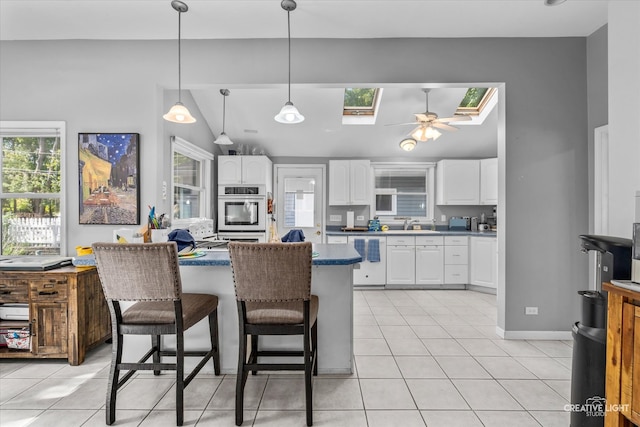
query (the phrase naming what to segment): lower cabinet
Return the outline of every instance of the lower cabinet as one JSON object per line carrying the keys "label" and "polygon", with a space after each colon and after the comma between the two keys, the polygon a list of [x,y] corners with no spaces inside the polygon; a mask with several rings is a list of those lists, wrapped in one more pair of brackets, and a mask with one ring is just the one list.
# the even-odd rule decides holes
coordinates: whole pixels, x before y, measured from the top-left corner
{"label": "lower cabinet", "polygon": [[462,285],[467,284],[469,280],[468,271],[468,236],[444,236],[444,283],[450,285]]}
{"label": "lower cabinet", "polygon": [[415,253],[415,236],[406,237],[390,236],[387,239],[387,284],[392,285],[414,285],[416,274],[415,268],[416,264]]}
{"label": "lower cabinet", "polygon": [[442,285],[444,282],[444,257],[443,236],[416,236],[416,250],[415,254],[416,264],[416,285]]}
{"label": "lower cabinet", "polygon": [[497,285],[497,243],[495,238],[489,237],[470,237],[470,284],[480,286],[496,289]]}

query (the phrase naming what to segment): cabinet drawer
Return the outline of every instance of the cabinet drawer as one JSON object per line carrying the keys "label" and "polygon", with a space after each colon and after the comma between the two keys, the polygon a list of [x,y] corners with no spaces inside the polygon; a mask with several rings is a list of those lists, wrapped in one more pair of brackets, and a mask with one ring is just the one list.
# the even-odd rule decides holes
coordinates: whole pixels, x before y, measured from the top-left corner
{"label": "cabinet drawer", "polygon": [[415,238],[415,242],[416,246],[439,246],[443,245],[444,241],[444,236],[416,236]]}
{"label": "cabinet drawer", "polygon": [[445,245],[468,245],[468,236],[444,236],[445,240],[444,239]]}
{"label": "cabinet drawer", "polygon": [[454,265],[468,265],[468,246],[444,246],[444,255],[445,253],[444,261],[445,265],[449,264]]}
{"label": "cabinet drawer", "polygon": [[28,281],[14,277],[4,277],[0,279],[0,303],[24,303],[28,302]]}
{"label": "cabinet drawer", "polygon": [[387,246],[414,246],[415,244],[415,237],[413,236],[388,236],[387,239]]}
{"label": "cabinet drawer", "polygon": [[348,242],[348,236],[327,236],[327,243],[330,244],[347,244]]}
{"label": "cabinet drawer", "polygon": [[63,301],[67,300],[68,292],[68,278],[63,276],[62,277],[52,278],[44,280],[31,281],[30,291],[31,301]]}
{"label": "cabinet drawer", "polygon": [[466,284],[468,281],[468,265],[445,265],[445,271],[444,278],[445,284]]}

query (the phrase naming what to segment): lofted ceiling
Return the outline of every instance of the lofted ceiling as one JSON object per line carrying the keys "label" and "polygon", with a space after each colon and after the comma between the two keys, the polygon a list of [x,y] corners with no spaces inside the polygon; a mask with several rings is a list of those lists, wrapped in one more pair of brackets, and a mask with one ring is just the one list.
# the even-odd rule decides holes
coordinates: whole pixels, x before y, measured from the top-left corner
{"label": "lofted ceiling", "polygon": [[[398,149],[398,143],[413,127],[392,127],[387,124],[409,122],[414,119],[413,113],[425,112],[425,99],[421,88],[430,87],[429,109],[442,117],[452,116],[467,87],[446,88],[436,82],[425,82],[419,85],[393,85],[384,87],[376,125],[342,125],[342,104],[344,87],[331,87],[315,85],[292,85],[292,99],[307,119],[299,125],[282,125],[273,120],[286,98],[286,86],[271,87],[227,86],[231,93],[227,100],[225,132],[237,144],[263,151],[272,156],[348,157],[363,156],[479,157],[495,155],[498,120],[496,107],[481,126],[460,125],[457,132],[445,132],[437,142],[422,143],[410,154]],[[571,0],[554,7],[545,6],[543,0],[298,0],[298,7],[291,15],[292,38],[414,38],[447,37],[583,37],[591,34],[607,22],[607,0]],[[176,38],[176,14],[168,0],[0,0],[0,40],[113,39],[121,40],[172,39]],[[280,6],[280,0],[185,0],[190,11],[182,16],[183,39],[286,38],[286,16]],[[222,130],[222,97],[219,92],[221,86],[190,91],[215,136]],[[310,143],[309,135],[323,135]]]}

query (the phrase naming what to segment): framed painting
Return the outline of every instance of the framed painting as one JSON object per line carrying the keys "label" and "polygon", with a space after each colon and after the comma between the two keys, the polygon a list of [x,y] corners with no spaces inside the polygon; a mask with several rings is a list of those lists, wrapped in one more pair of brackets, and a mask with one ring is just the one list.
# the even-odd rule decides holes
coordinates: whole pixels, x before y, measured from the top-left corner
{"label": "framed painting", "polygon": [[140,224],[139,156],[139,133],[78,133],[79,183],[80,205],[79,220],[80,224],[131,225]]}

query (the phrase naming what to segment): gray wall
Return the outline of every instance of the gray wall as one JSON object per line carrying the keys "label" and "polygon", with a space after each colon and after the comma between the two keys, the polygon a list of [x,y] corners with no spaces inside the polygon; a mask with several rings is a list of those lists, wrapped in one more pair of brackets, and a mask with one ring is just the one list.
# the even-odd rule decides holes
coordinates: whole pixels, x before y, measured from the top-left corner
{"label": "gray wall", "polygon": [[[509,39],[394,39],[360,40],[296,40],[296,54],[292,57],[295,83],[344,83],[505,82],[506,94],[506,174],[505,221],[506,284],[504,294],[506,309],[504,322],[506,330],[568,330],[580,311],[575,293],[587,278],[587,259],[578,251],[577,235],[588,231],[588,203],[586,38]],[[67,120],[67,138],[72,144],[78,131],[138,131],[142,135],[142,205],[159,198],[158,170],[169,164],[165,151],[156,149],[169,141],[161,117],[168,105],[159,88],[176,88],[172,41],[54,41],[50,42],[0,42],[0,119],[5,120]],[[183,42],[183,86],[238,84],[285,84],[286,40],[191,40]],[[78,226],[78,214],[71,208],[69,213],[68,248],[111,235],[107,227]],[[524,306],[538,305],[541,316],[524,316]],[[77,193],[71,184],[68,206],[77,206]],[[67,160],[69,165],[77,164],[77,152],[70,148]],[[67,182],[75,183],[75,167],[67,168]],[[219,66],[220,57],[225,59],[225,67]],[[198,66],[186,66],[197,60]]]}

